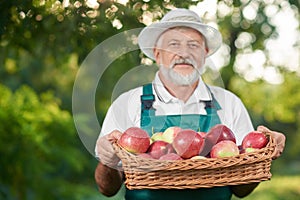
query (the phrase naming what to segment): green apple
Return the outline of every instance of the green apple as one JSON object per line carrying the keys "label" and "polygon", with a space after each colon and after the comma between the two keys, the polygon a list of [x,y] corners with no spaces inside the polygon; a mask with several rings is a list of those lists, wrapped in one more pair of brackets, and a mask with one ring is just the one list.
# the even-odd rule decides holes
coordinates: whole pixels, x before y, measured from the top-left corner
{"label": "green apple", "polygon": [[211,158],[221,158],[226,157],[235,156],[240,154],[238,146],[232,141],[230,140],[224,140],[214,145],[211,150],[210,155]]}
{"label": "green apple", "polygon": [[160,140],[163,140],[162,136],[163,134],[163,132],[158,132],[154,133],[151,137],[151,140],[152,142]]}
{"label": "green apple", "polygon": [[162,136],[162,140],[168,142],[168,143],[172,143],[177,134],[182,130],[180,127],[176,126],[173,126],[168,128],[163,132]]}

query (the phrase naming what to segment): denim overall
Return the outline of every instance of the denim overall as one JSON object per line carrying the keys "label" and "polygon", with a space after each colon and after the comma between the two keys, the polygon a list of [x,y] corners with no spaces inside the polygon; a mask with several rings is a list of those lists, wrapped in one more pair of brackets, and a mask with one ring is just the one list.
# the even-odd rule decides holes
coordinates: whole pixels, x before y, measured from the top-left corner
{"label": "denim overall", "polygon": [[[214,98],[211,92],[212,101],[208,101],[204,102],[207,115],[190,114],[184,115],[175,115],[159,116],[155,116],[155,111],[152,105],[155,100],[152,89],[152,84],[147,85],[143,86],[143,94],[141,97],[142,106],[141,104],[141,128],[147,131],[151,135],[156,132],[163,131],[169,127],[174,126],[178,126],[184,129],[192,129],[196,131],[202,130],[200,131],[206,132],[212,127],[217,124],[221,123],[218,115],[216,110],[221,109],[218,103]],[[227,186],[223,187],[204,188],[196,189],[144,189],[132,190],[126,189],[125,200],[166,200],[170,199],[175,200],[189,199],[200,200],[227,200],[231,199],[232,194],[230,188]]]}

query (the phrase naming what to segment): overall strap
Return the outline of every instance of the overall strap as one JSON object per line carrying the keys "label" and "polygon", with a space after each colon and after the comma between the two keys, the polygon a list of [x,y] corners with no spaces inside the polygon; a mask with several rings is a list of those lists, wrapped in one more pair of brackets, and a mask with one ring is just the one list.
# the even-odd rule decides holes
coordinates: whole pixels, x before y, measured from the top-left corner
{"label": "overall strap", "polygon": [[218,102],[215,98],[210,88],[205,84],[208,90],[210,95],[211,95],[211,100],[203,101],[202,101],[205,105],[205,109],[207,113],[208,114],[212,114],[210,113],[216,112],[216,111],[221,109],[221,107]]}
{"label": "overall strap", "polygon": [[209,87],[206,84],[207,90],[208,90],[211,97],[211,100],[206,101],[202,101],[205,105],[205,109],[207,113],[207,121],[202,129],[203,130],[208,130],[212,127],[217,124],[221,124],[221,120],[218,114],[217,115],[217,111],[221,109],[221,107],[218,102],[215,98]]}
{"label": "overall strap", "polygon": [[154,110],[152,106],[154,101],[155,101],[155,96],[153,95],[152,84],[150,83],[148,84],[143,86],[143,95],[141,95],[142,108],[141,106],[142,111],[149,110]]}
{"label": "overall strap", "polygon": [[140,127],[144,129],[148,132],[149,135],[151,135],[151,130],[149,130],[146,128],[149,124],[151,121],[151,116],[155,116],[155,109],[153,108],[153,104],[155,100],[155,96],[153,95],[152,84],[153,83],[150,83],[143,86],[143,93],[141,96],[141,116]]}
{"label": "overall strap", "polygon": [[150,83],[148,84],[143,86],[143,94],[141,96],[141,108],[142,114],[154,114],[153,102],[155,101],[155,96],[153,95],[152,84]]}

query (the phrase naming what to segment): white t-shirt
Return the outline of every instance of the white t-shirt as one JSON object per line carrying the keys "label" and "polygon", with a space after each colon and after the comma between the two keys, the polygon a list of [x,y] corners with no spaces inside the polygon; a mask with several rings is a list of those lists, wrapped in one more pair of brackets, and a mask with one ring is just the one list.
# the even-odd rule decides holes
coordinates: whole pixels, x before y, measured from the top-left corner
{"label": "white t-shirt", "polygon": [[[211,92],[221,107],[217,112],[222,123],[232,130],[236,137],[237,144],[241,144],[243,137],[248,133],[254,130],[248,113],[245,107],[239,98],[229,91],[219,87],[213,86],[209,86],[211,93],[209,91],[206,85],[201,78],[197,87],[193,94],[186,103],[174,97],[166,90],[157,73],[152,84],[153,84],[153,93],[155,97],[155,101],[153,105],[156,115],[192,114],[206,114],[205,105],[202,101],[212,100]],[[138,87],[122,94],[113,102],[108,111],[103,123],[100,135],[100,137],[111,132],[111,131],[116,130],[123,132],[128,128],[133,126],[140,127],[141,111],[141,103],[142,87]]]}

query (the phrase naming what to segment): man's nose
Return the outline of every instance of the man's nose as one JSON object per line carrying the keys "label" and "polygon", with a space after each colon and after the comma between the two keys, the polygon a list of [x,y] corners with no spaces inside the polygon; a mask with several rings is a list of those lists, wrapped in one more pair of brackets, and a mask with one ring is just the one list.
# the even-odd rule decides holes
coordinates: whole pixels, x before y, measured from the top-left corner
{"label": "man's nose", "polygon": [[190,50],[188,46],[186,45],[181,45],[181,46],[178,51],[177,53],[180,57],[185,58],[191,57],[190,56]]}

